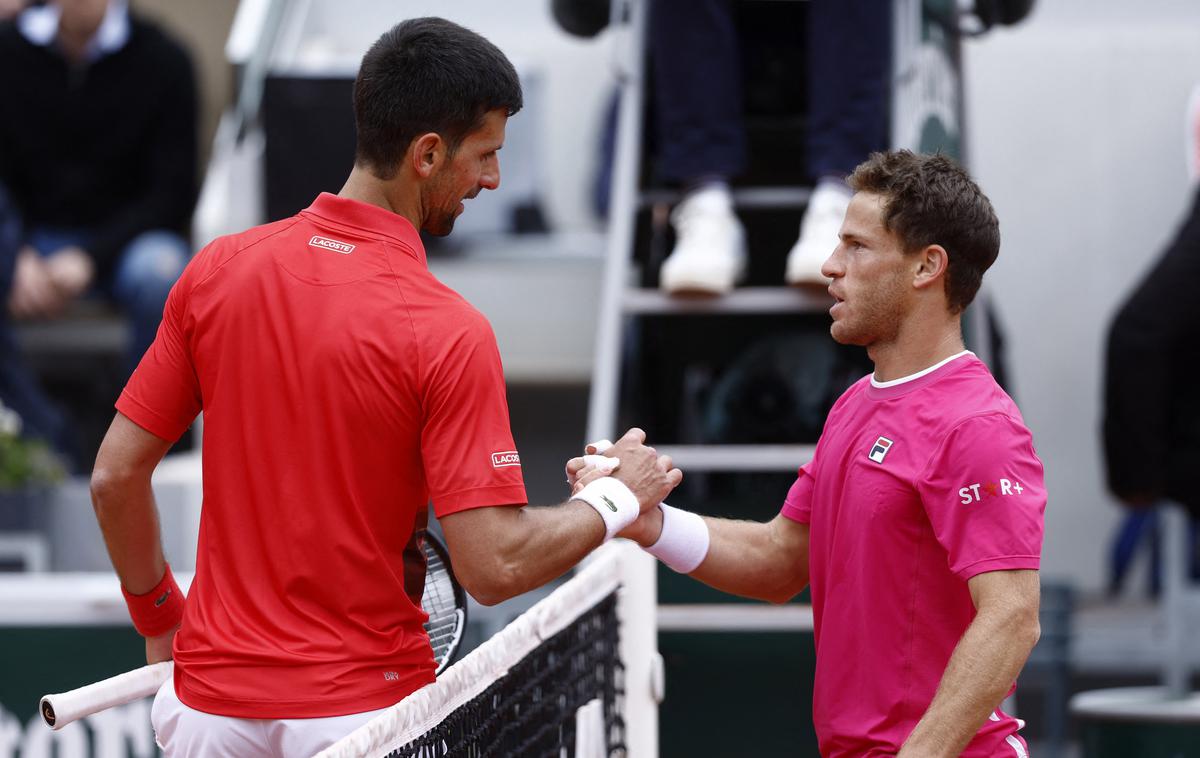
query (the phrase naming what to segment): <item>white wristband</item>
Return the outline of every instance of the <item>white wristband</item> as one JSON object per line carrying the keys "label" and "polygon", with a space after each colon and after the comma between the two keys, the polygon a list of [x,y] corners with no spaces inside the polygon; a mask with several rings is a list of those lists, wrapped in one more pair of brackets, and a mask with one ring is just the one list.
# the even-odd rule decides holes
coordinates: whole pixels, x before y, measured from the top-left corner
{"label": "white wristband", "polygon": [[702,517],[697,514],[672,507],[663,502],[660,506],[663,519],[662,530],[658,540],[646,550],[672,569],[680,573],[687,574],[698,568],[707,555],[710,543],[709,530]]}
{"label": "white wristband", "polygon": [[593,481],[572,497],[585,502],[592,506],[602,518],[606,527],[605,541],[612,539],[616,534],[634,522],[640,514],[640,505],[638,499],[630,489],[620,480],[607,476]]}

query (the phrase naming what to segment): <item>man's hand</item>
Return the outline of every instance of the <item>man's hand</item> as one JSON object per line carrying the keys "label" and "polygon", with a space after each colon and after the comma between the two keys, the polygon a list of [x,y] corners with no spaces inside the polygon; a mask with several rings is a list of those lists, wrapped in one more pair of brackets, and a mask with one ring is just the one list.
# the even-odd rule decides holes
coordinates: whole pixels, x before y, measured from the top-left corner
{"label": "man's hand", "polygon": [[51,316],[60,311],[67,301],[51,276],[50,270],[41,256],[34,248],[27,246],[22,248],[18,254],[14,270],[12,286],[8,305],[11,313],[18,318],[34,318]]}
{"label": "man's hand", "polygon": [[173,656],[173,640],[179,629],[178,625],[167,632],[157,636],[145,638],[146,646],[146,657],[147,665],[163,661],[172,660]]}
{"label": "man's hand", "polygon": [[658,505],[682,480],[682,472],[672,466],[670,456],[659,456],[655,450],[644,445],[645,432],[635,427],[630,429],[621,439],[604,451],[603,456],[619,458],[620,464],[611,474],[606,467],[588,464],[585,458],[572,459],[567,465],[568,482],[572,482],[572,492],[576,493],[588,484],[602,476],[611,475],[626,485],[638,497],[641,513],[656,509]]}
{"label": "man's hand", "polygon": [[94,280],[95,268],[92,258],[85,250],[76,246],[70,246],[61,249],[46,257],[44,262],[49,276],[63,298],[68,302],[84,293]]}

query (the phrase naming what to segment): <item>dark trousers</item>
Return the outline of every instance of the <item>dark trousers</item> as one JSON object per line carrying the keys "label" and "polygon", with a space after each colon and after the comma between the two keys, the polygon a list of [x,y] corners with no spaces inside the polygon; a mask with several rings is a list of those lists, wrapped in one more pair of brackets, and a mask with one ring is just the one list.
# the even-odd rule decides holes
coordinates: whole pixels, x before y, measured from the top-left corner
{"label": "dark trousers", "polygon": [[[706,177],[734,177],[746,168],[746,139],[742,108],[740,44],[754,45],[754,40],[739,40],[731,0],[651,0],[650,49],[653,63],[659,174],[664,181],[684,184]],[[808,5],[808,168],[812,178],[848,174],[872,152],[886,148],[892,32],[890,0],[812,0]]]}

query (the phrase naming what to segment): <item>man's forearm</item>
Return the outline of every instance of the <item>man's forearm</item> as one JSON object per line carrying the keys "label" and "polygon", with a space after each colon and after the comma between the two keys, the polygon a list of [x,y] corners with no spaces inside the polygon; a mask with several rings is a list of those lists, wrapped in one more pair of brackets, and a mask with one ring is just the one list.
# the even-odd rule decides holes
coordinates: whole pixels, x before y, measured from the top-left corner
{"label": "man's forearm", "polygon": [[902,758],[957,757],[1007,694],[1038,638],[1037,613],[1005,613],[1001,608],[986,614],[978,614],[958,644],[946,668],[934,699],[898,755]]}
{"label": "man's forearm", "polygon": [[[709,533],[708,551],[700,565],[688,575],[726,593],[773,602],[786,602],[805,588],[808,582],[808,527],[782,518],[766,523],[718,518],[705,516],[704,521]],[[646,512],[624,535],[649,548],[660,538],[663,520],[660,511]]]}
{"label": "man's forearm", "polygon": [[777,603],[786,602],[804,589],[808,582],[808,548],[806,527],[802,544],[790,532],[786,533],[780,528],[789,525],[776,521],[765,523],[705,517],[710,534],[710,546],[706,558],[690,576],[724,592]]}
{"label": "man's forearm", "polygon": [[97,517],[112,563],[125,589],[134,595],[147,593],[162,579],[166,565],[163,553],[153,492],[149,480],[115,479],[98,473],[93,479],[92,498]]}
{"label": "man's forearm", "polygon": [[538,587],[563,575],[603,542],[606,532],[604,522],[591,506],[579,500],[571,500],[561,505],[546,507],[527,506],[519,510],[516,528],[508,531],[509,539],[496,547],[507,577],[510,597]]}

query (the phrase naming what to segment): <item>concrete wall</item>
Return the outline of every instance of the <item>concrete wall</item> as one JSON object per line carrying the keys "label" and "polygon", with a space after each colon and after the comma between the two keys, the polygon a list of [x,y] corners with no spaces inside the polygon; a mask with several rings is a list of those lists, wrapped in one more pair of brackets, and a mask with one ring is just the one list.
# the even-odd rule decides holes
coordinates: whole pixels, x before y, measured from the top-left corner
{"label": "concrete wall", "polygon": [[1184,115],[1190,90],[1200,79],[1200,4],[1178,0],[1148,0],[1136,4],[1114,0],[1043,0],[1024,24],[968,44],[965,57],[970,166],[998,209],[1003,237],[1001,257],[988,276],[1008,330],[1017,397],[1046,466],[1050,494],[1043,574],[1069,578],[1088,590],[1102,587],[1107,571],[1106,548],[1122,511],[1105,492],[1100,443],[1103,355],[1106,328],[1117,307],[1172,236],[1190,197],[1185,169]]}

